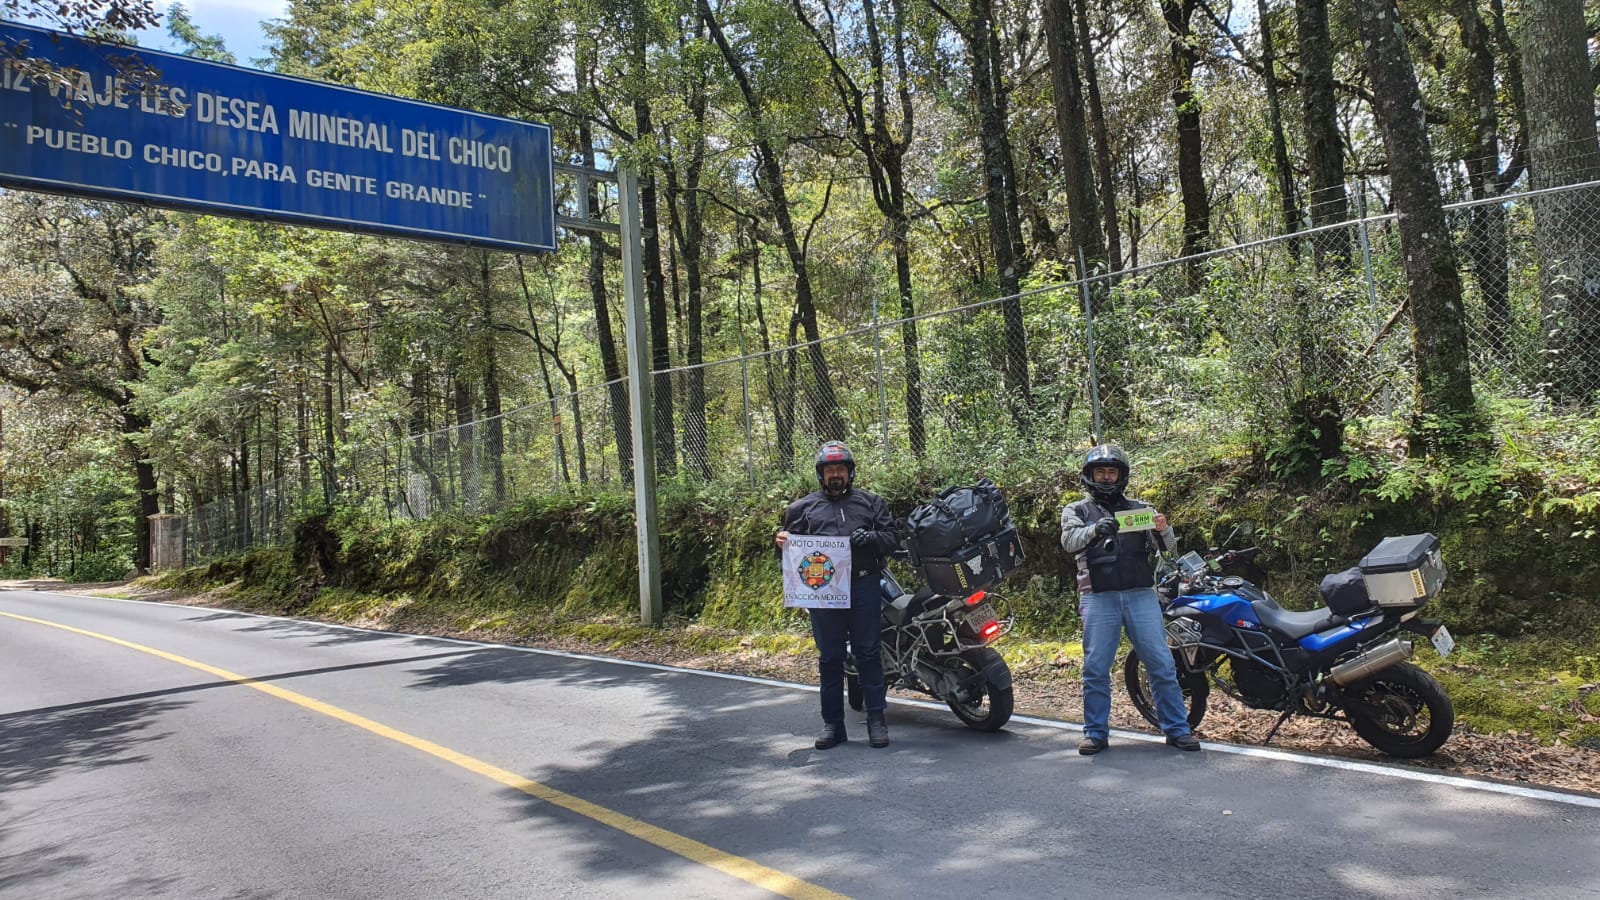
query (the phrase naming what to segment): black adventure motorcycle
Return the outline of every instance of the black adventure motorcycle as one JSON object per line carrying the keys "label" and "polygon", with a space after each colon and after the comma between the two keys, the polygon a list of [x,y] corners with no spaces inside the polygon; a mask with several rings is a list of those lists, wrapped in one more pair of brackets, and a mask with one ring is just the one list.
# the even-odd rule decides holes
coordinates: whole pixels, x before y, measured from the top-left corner
{"label": "black adventure motorcycle", "polygon": [[[1347,721],[1359,736],[1386,755],[1404,758],[1422,757],[1442,747],[1454,728],[1451,699],[1430,675],[1405,661],[1412,655],[1412,642],[1399,637],[1400,631],[1428,636],[1443,657],[1455,646],[1447,628],[1439,621],[1418,618],[1425,604],[1436,595],[1446,576],[1438,541],[1432,534],[1385,538],[1357,567],[1322,580],[1323,607],[1303,612],[1284,610],[1266,591],[1226,569],[1252,561],[1259,548],[1184,554],[1159,580],[1157,589],[1164,608],[1167,635],[1193,728],[1202,723],[1212,685],[1249,707],[1282,713],[1262,744],[1269,742],[1289,716],[1298,714]],[[1126,687],[1141,715],[1152,724],[1159,724],[1146,673],[1134,651],[1123,664]]]}
{"label": "black adventure motorcycle", "polygon": [[[995,732],[1008,723],[1015,706],[1011,671],[1002,656],[990,646],[1010,631],[1013,621],[996,614],[996,596],[982,589],[964,597],[947,596],[925,587],[913,593],[906,591],[886,568],[880,580],[883,603],[881,654],[887,687],[912,689],[943,701],[968,726],[978,731]],[[846,659],[846,691],[850,708],[863,710],[863,694],[852,656]],[[905,559],[905,550],[894,555]]]}
{"label": "black adventure motorcycle", "polygon": [[[942,701],[971,729],[994,732],[1006,725],[1014,710],[1013,680],[1009,667],[992,645],[1011,630],[1013,620],[996,612],[1001,598],[989,590],[1025,560],[1000,489],[984,478],[973,486],[948,488],[935,499],[913,510],[903,524],[905,548],[892,553],[893,558],[910,561],[928,585],[914,592],[907,591],[886,567],[880,578],[882,609],[881,653],[887,686],[919,691]],[[846,695],[852,710],[863,709],[863,695],[853,659],[846,657]]]}

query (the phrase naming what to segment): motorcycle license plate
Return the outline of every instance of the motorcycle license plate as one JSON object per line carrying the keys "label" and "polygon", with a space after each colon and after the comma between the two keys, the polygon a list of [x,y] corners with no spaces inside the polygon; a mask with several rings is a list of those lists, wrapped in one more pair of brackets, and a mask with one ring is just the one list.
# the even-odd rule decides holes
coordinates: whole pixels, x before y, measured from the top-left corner
{"label": "motorcycle license plate", "polygon": [[1440,625],[1433,633],[1430,639],[1441,657],[1447,657],[1454,648],[1455,642],[1445,625]]}
{"label": "motorcycle license plate", "polygon": [[988,601],[984,601],[967,609],[965,613],[965,619],[967,626],[976,632],[980,632],[983,627],[997,619],[992,605]]}

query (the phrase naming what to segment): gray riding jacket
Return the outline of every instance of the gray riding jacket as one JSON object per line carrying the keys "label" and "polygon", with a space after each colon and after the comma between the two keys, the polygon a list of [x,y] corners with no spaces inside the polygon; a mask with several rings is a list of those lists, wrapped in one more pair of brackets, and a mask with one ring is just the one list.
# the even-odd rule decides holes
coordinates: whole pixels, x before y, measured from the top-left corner
{"label": "gray riding jacket", "polygon": [[1077,585],[1080,593],[1124,590],[1154,586],[1154,554],[1158,548],[1171,552],[1178,546],[1174,532],[1170,525],[1166,531],[1123,532],[1110,539],[1095,537],[1095,526],[1102,519],[1118,511],[1141,508],[1146,505],[1123,497],[1106,507],[1087,495],[1083,500],[1067,505],[1061,513],[1061,546],[1075,556],[1077,567]]}

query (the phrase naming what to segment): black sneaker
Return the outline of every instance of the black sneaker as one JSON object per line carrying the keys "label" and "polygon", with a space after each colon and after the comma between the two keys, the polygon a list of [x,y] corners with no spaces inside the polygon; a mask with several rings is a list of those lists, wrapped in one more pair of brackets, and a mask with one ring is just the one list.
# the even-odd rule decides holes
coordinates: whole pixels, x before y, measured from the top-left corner
{"label": "black sneaker", "polygon": [[885,717],[883,712],[869,712],[866,723],[869,740],[869,746],[873,748],[883,748],[889,746],[889,740]]}
{"label": "black sneaker", "polygon": [[831,722],[825,724],[815,741],[815,747],[820,750],[829,749],[848,740],[843,722]]}
{"label": "black sneaker", "polygon": [[1185,751],[1197,751],[1201,750],[1202,744],[1190,733],[1177,736],[1169,736],[1165,739],[1167,744]]}
{"label": "black sneaker", "polygon": [[1107,740],[1102,738],[1086,737],[1080,742],[1078,749],[1079,755],[1094,755],[1106,749],[1109,745]]}

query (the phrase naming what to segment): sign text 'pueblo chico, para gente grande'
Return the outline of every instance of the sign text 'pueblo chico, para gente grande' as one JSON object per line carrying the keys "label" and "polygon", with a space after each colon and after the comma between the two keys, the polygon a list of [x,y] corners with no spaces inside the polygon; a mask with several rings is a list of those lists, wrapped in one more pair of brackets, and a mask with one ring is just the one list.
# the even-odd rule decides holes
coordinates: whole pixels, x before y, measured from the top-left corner
{"label": "sign text 'pueblo chico, para gente grande'", "polygon": [[20,59],[45,60],[66,78],[39,81],[15,58],[0,61],[0,181],[20,187],[140,201],[201,211],[518,250],[554,248],[553,178],[549,127],[145,50],[94,44],[64,35],[6,23],[0,26],[0,41],[26,48]]}

